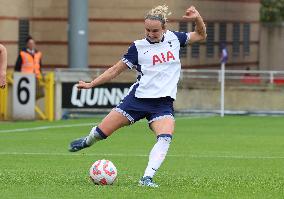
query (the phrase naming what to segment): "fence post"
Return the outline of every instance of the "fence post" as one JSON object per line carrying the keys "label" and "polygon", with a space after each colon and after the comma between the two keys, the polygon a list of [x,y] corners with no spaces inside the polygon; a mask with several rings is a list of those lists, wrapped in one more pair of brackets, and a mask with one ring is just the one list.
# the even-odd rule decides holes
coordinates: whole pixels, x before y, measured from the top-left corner
{"label": "fence post", "polygon": [[53,121],[54,119],[54,74],[53,72],[49,72],[46,77],[45,90],[46,91],[45,98],[45,113],[46,117],[49,121]]}
{"label": "fence post", "polygon": [[2,120],[6,120],[7,118],[7,106],[8,90],[8,85],[6,85],[6,86],[4,89],[0,89],[0,119]]}
{"label": "fence post", "polygon": [[221,102],[220,109],[220,113],[221,117],[224,117],[224,100],[225,84],[225,64],[226,63],[222,62],[221,67],[221,92],[220,99],[221,97],[220,102]]}

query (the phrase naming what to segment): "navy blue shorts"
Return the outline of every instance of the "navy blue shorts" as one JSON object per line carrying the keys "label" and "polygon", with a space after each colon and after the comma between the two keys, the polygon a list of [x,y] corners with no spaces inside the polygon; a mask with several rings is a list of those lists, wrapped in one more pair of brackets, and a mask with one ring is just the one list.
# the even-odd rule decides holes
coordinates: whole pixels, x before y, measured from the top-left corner
{"label": "navy blue shorts", "polygon": [[118,104],[114,110],[124,115],[131,123],[132,124],[141,119],[145,118],[147,119],[149,124],[152,122],[166,117],[174,119],[174,114],[173,101],[175,100],[170,97],[154,98],[139,98],[135,97],[135,91],[139,84],[135,84],[126,97]]}

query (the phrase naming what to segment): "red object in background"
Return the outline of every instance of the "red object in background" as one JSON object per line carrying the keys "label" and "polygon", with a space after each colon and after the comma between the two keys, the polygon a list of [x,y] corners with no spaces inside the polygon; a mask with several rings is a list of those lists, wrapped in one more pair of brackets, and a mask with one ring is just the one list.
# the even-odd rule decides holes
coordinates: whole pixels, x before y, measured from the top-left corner
{"label": "red object in background", "polygon": [[273,81],[274,84],[280,85],[284,85],[284,78],[275,78]]}
{"label": "red object in background", "polygon": [[260,84],[261,82],[261,80],[259,76],[253,76],[249,74],[245,74],[241,80],[242,83],[249,84]]}

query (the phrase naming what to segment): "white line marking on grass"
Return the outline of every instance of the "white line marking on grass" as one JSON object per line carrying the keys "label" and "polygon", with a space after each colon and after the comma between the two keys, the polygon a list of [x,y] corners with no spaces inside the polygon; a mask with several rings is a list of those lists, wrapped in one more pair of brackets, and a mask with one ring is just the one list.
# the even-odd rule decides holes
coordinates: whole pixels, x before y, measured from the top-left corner
{"label": "white line marking on grass", "polygon": [[[32,152],[0,152],[0,155],[29,155],[42,156],[40,155],[47,156],[106,156],[125,157],[147,157],[150,155],[146,154],[134,154],[114,153],[86,153],[88,154],[82,153],[48,153],[40,152],[36,153]],[[177,157],[198,159],[207,158],[211,158],[230,159],[284,159],[284,156],[252,156],[232,155],[183,155],[179,155],[169,154],[168,157]]]}
{"label": "white line marking on grass", "polygon": [[205,119],[215,117],[217,116],[212,115],[214,116],[188,116],[190,117],[184,116],[179,116],[175,117],[175,120],[179,120],[192,119]]}
{"label": "white line marking on grass", "polygon": [[182,157],[198,158],[218,158],[223,159],[221,158],[228,159],[284,159],[284,156],[251,156],[235,155],[191,155],[187,156],[185,155]]}
{"label": "white line marking on grass", "polygon": [[83,123],[79,124],[74,124],[60,125],[48,126],[44,126],[28,128],[11,129],[9,130],[0,130],[0,133],[6,133],[21,132],[32,131],[41,130],[50,129],[65,128],[76,127],[85,126],[96,125],[96,123]]}
{"label": "white line marking on grass", "polygon": [[[42,130],[51,129],[62,128],[66,128],[82,126],[97,125],[97,123],[82,123],[78,124],[71,124],[61,125],[47,126],[43,126],[28,128],[8,129],[10,130],[0,130],[0,133],[5,133],[22,132],[33,131]],[[205,117],[178,117],[175,119],[179,120],[190,119],[198,119],[207,118]]]}

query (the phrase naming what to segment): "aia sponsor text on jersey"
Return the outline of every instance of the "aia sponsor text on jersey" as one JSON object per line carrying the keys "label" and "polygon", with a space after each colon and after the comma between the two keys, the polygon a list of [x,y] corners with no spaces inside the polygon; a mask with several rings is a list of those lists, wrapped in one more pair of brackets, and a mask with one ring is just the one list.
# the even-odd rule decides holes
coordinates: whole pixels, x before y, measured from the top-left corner
{"label": "aia sponsor text on jersey", "polygon": [[172,52],[170,51],[169,50],[166,54],[164,53],[157,54],[153,55],[152,59],[153,61],[153,65],[159,64],[160,62],[160,64],[165,62],[169,62],[171,59],[174,60],[175,60],[175,58]]}

